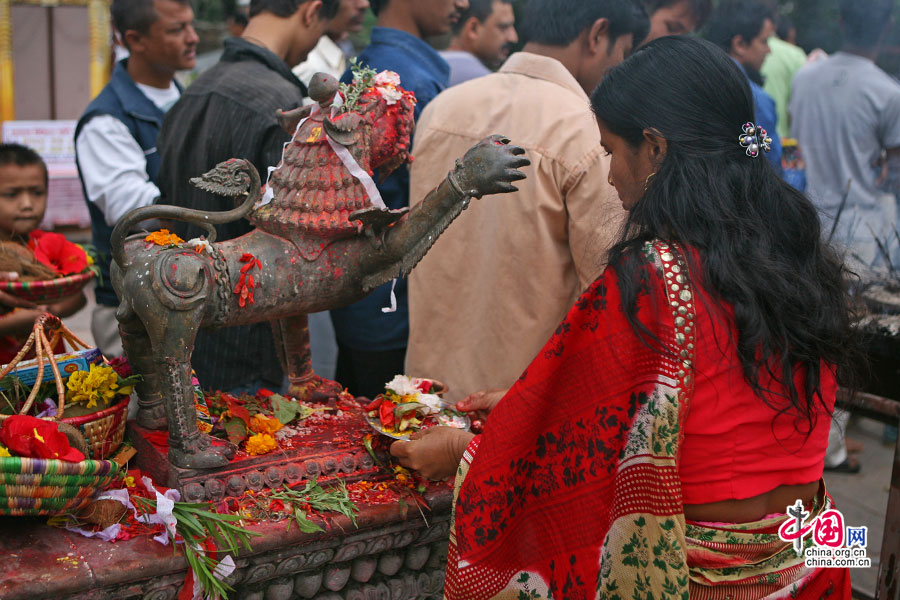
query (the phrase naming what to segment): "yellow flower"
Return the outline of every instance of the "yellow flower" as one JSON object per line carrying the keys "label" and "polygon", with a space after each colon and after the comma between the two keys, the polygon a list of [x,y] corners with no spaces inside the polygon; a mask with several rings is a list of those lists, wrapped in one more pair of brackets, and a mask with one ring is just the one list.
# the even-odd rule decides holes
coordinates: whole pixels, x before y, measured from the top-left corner
{"label": "yellow flower", "polygon": [[249,438],[246,443],[246,453],[253,455],[259,455],[269,453],[277,448],[277,443],[272,435],[265,433],[260,433]]}
{"label": "yellow flower", "polygon": [[133,476],[127,476],[124,478],[124,482],[127,488],[134,488],[136,484]]}
{"label": "yellow flower", "polygon": [[163,246],[167,246],[180,244],[184,242],[179,236],[173,233],[170,233],[168,229],[162,229],[151,233],[145,237],[145,241],[154,243]]}
{"label": "yellow flower", "polygon": [[258,413],[251,417],[250,424],[250,430],[256,433],[262,433],[273,434],[282,428],[283,424],[277,419]]}
{"label": "yellow flower", "polygon": [[9,450],[5,447],[1,445],[0,446],[0,457],[11,457]]}
{"label": "yellow flower", "polygon": [[106,365],[91,364],[90,371],[76,371],[69,376],[66,386],[68,390],[67,397],[68,401],[75,404],[83,404],[90,408],[97,406],[98,401],[102,399],[107,405],[118,393],[118,376],[112,368]]}
{"label": "yellow flower", "polygon": [[86,259],[87,263],[88,266],[92,266],[94,264],[94,260],[90,253],[86,251],[84,247],[80,244],[76,244],[85,254]]}

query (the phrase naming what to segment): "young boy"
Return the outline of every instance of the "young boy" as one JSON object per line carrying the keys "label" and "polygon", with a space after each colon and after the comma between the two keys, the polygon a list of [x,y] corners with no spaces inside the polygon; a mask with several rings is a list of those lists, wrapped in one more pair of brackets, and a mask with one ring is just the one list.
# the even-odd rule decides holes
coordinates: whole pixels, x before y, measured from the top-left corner
{"label": "young boy", "polygon": [[[0,144],[0,242],[15,242],[27,249],[29,240],[43,218],[47,203],[48,173],[46,165],[38,154],[29,148],[18,144]],[[80,292],[47,306],[39,306],[0,291],[0,363],[6,364],[16,355],[32,329],[35,319],[43,312],[49,312],[60,317],[68,317],[82,308],[86,301],[84,294]],[[18,274],[0,273],[0,277],[7,279],[15,278]]]}

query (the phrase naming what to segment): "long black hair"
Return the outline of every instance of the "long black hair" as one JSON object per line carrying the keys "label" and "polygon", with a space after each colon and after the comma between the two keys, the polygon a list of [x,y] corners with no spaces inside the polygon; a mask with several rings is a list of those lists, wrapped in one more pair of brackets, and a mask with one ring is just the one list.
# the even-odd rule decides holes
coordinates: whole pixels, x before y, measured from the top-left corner
{"label": "long black hair", "polygon": [[[738,334],[737,351],[746,380],[767,404],[780,412],[791,411],[814,422],[820,401],[821,361],[840,367],[852,362],[856,354],[843,266],[836,252],[822,240],[817,212],[811,202],[780,178],[764,157],[750,158],[738,141],[744,123],[754,120],[752,95],[743,73],[723,51],[708,41],[674,35],[653,41],[608,73],[591,98],[596,118],[635,149],[642,144],[644,129],[655,130],[667,140],[667,152],[643,195],[631,210],[621,240],[610,251],[609,264],[616,272],[628,319],[639,334],[641,327],[636,318],[637,298],[641,285],[636,267],[642,247],[650,240],[661,239],[695,248],[701,257],[702,268],[686,255],[691,272],[700,273],[711,300],[732,305]],[[760,386],[760,370],[771,375],[788,390],[785,402],[771,399],[781,394]],[[798,393],[792,379],[798,368],[806,368],[805,388]]]}

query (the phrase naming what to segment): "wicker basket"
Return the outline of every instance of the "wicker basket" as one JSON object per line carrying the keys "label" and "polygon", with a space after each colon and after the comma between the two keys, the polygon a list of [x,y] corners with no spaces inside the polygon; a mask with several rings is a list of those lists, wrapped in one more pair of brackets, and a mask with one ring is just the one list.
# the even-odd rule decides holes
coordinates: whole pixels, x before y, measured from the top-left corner
{"label": "wicker basket", "polygon": [[102,460],[111,456],[120,446],[124,438],[129,397],[124,397],[117,403],[97,412],[77,417],[63,417],[60,422],[69,424],[79,429],[87,442],[90,452],[90,458],[97,460]]}
{"label": "wicker basket", "polygon": [[94,272],[88,271],[50,280],[28,281],[0,281],[0,290],[25,300],[40,304],[45,304],[56,301],[79,292],[94,276]]}
{"label": "wicker basket", "polygon": [[0,515],[11,516],[25,516],[54,515],[77,510],[89,504],[97,491],[114,481],[119,475],[119,466],[111,461],[87,460],[75,463],[49,459],[39,459],[16,457],[1,457],[0,462]]}

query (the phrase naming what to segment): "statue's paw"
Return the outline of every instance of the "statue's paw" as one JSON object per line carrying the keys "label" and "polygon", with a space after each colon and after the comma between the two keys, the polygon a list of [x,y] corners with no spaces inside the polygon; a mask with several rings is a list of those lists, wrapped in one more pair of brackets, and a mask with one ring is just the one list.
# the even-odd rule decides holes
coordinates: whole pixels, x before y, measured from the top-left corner
{"label": "statue's paw", "polygon": [[136,416],[136,421],[137,425],[143,428],[153,430],[159,430],[166,429],[167,423],[165,408],[162,403],[156,403],[158,404],[147,406],[139,404],[138,410]]}
{"label": "statue's paw", "polygon": [[343,392],[343,387],[338,382],[313,374],[312,376],[301,381],[291,381],[289,391],[289,395],[301,401],[319,401],[338,396]]}
{"label": "statue's paw", "polygon": [[461,189],[468,195],[478,197],[491,194],[513,192],[518,190],[512,183],[527,177],[519,169],[531,164],[529,160],[523,156],[526,152],[523,148],[510,144],[510,140],[503,135],[492,135],[473,146],[457,164],[454,174]]}
{"label": "statue's paw", "polygon": [[181,468],[196,469],[206,469],[220,467],[228,464],[235,454],[232,446],[226,442],[215,440],[205,434],[200,433],[192,439],[186,440],[181,448],[170,446],[169,451],[169,459],[171,463]]}

